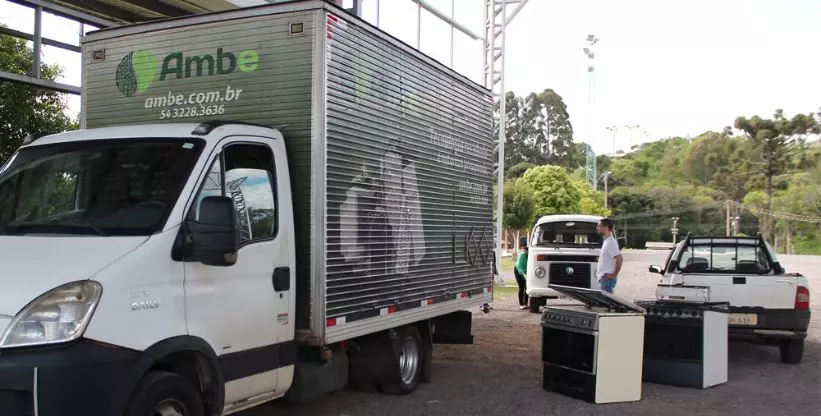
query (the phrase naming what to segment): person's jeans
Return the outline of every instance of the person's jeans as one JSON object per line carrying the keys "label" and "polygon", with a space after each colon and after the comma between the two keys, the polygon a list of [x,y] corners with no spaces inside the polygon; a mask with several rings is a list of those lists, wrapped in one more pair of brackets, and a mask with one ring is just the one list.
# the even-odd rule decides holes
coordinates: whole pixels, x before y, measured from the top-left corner
{"label": "person's jeans", "polygon": [[519,273],[517,269],[514,268],[514,275],[517,282],[519,288],[518,293],[519,306],[528,306],[528,296],[526,293],[526,278]]}
{"label": "person's jeans", "polygon": [[600,281],[601,290],[612,294],[613,293],[617,283],[617,279],[608,279],[602,278]]}

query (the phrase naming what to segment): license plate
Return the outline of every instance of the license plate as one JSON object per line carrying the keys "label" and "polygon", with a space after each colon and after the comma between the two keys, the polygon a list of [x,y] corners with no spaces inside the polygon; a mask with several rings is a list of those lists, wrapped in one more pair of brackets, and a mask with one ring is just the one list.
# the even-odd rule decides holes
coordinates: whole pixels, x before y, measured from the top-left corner
{"label": "license plate", "polygon": [[757,314],[742,314],[736,313],[738,314],[730,314],[729,319],[729,325],[757,325]]}

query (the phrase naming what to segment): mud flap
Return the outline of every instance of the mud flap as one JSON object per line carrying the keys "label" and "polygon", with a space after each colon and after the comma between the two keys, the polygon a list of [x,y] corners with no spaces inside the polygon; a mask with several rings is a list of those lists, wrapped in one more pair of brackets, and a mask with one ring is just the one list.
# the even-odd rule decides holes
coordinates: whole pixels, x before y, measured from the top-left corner
{"label": "mud flap", "polygon": [[434,344],[473,344],[472,327],[472,313],[469,311],[459,311],[433,319],[433,333],[432,340]]}

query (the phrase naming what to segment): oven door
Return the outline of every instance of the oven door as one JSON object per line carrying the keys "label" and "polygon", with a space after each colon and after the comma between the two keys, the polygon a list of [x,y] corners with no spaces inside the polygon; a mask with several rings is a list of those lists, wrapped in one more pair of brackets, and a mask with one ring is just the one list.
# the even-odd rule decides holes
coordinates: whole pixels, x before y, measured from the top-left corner
{"label": "oven door", "polygon": [[550,324],[543,324],[542,337],[542,362],[560,367],[593,375],[596,371],[597,341],[598,335],[597,331],[579,329]]}
{"label": "oven door", "polygon": [[704,359],[703,342],[704,344],[703,325],[702,320],[691,320],[671,318],[647,317],[645,321],[644,354],[645,359],[671,360],[698,363]]}

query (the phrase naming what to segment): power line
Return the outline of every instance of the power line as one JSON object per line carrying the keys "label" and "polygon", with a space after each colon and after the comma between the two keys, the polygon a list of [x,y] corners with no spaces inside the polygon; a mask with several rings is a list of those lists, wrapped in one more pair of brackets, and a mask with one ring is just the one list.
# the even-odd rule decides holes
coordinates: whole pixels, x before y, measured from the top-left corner
{"label": "power line", "polygon": [[789,220],[796,221],[821,224],[821,217],[817,217],[769,210],[731,201],[729,203],[741,209],[745,209],[756,213]]}
{"label": "power line", "polygon": [[633,214],[626,214],[612,217],[615,220],[620,220],[651,217],[696,211],[706,209],[722,207],[725,204],[718,202],[713,203],[699,204],[691,204],[691,205],[679,208],[672,208],[662,209]]}
{"label": "power line", "polygon": [[672,208],[655,210],[632,214],[626,214],[612,217],[615,220],[623,220],[661,216],[697,211],[707,209],[724,207],[728,203],[732,206],[752,212],[761,215],[766,215],[777,218],[810,223],[817,223],[821,224],[821,217],[811,216],[770,210],[732,201],[726,202],[717,202],[702,204],[693,204],[679,208]]}

